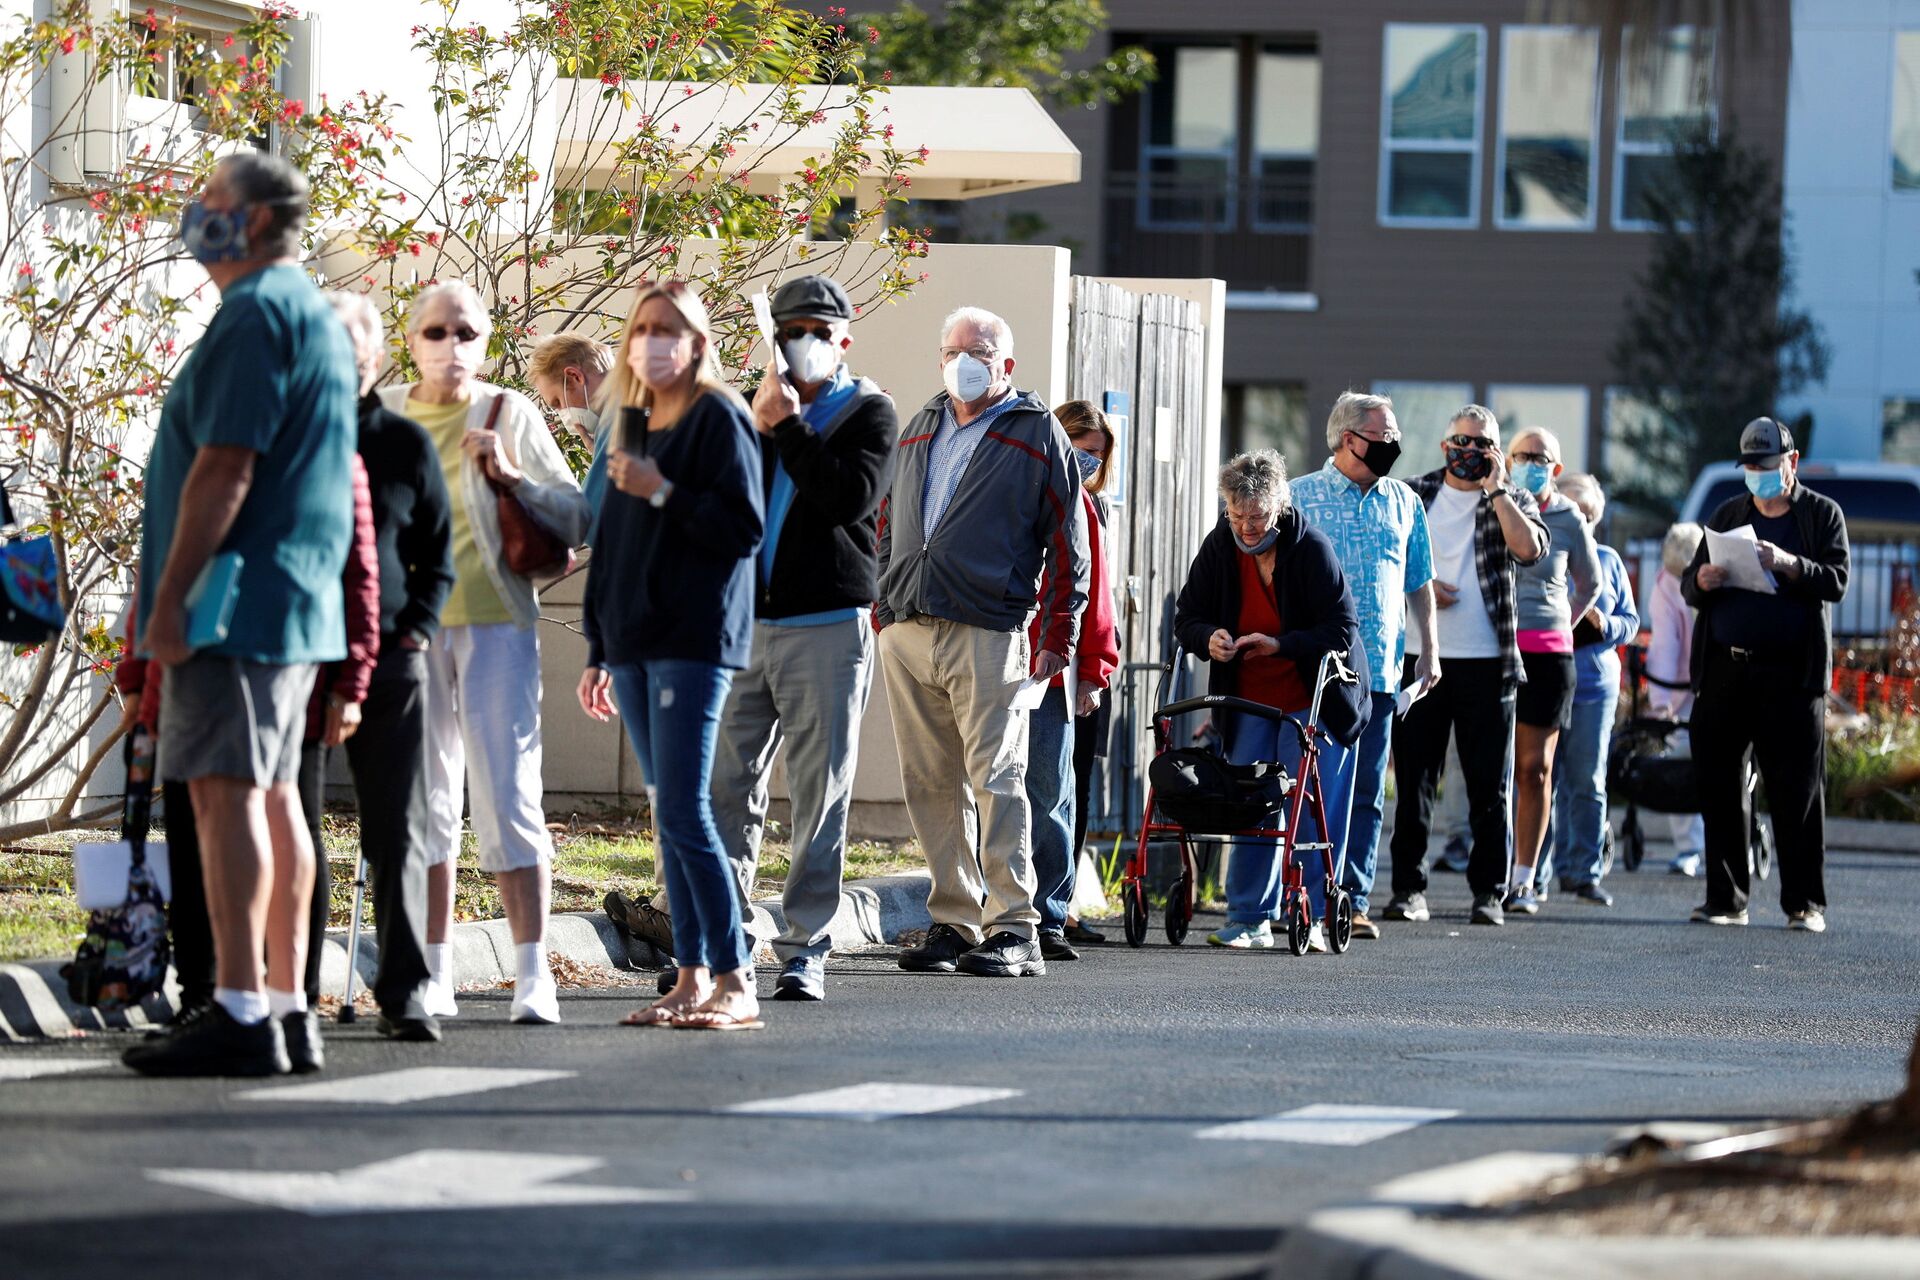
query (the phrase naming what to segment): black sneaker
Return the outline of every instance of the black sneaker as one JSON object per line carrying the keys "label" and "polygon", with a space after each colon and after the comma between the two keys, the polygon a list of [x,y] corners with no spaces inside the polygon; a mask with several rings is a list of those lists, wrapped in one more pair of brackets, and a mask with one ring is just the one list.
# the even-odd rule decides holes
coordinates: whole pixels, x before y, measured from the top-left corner
{"label": "black sneaker", "polygon": [[188,1029],[206,1017],[214,1005],[210,996],[204,1000],[186,1003],[167,1021],[145,1031],[144,1039],[149,1042],[163,1040]]}
{"label": "black sneaker", "polygon": [[1390,921],[1413,922],[1427,922],[1430,918],[1430,910],[1423,894],[1416,893],[1409,895],[1395,895],[1382,913],[1382,918]]}
{"label": "black sneaker", "polygon": [[661,970],[656,979],[656,988],[658,993],[663,996],[669,994],[677,984],[678,978],[678,970],[675,966]]}
{"label": "black sneaker", "polygon": [[441,1042],[443,1035],[438,1019],[420,1012],[406,1011],[391,1015],[383,1011],[379,1015],[377,1026],[379,1034],[384,1038],[400,1042],[423,1043]]}
{"label": "black sneaker", "polygon": [[972,950],[972,946],[959,931],[946,924],[935,924],[930,930],[926,939],[920,946],[903,950],[899,958],[899,967],[906,971],[950,973],[955,972],[957,961]]}
{"label": "black sneaker", "polygon": [[956,967],[959,971],[977,976],[1001,977],[1006,976],[1043,976],[1047,969],[1039,941],[1024,938],[1009,931],[1002,931],[994,934],[977,947],[967,952],[957,960]]}
{"label": "black sneaker", "polygon": [[130,1047],[122,1056],[123,1063],[143,1075],[161,1077],[259,1077],[287,1074],[292,1070],[280,1021],[269,1017],[251,1026],[238,1023],[224,1008],[215,1003],[203,1017],[164,1040]]}
{"label": "black sneaker", "polygon": [[1064,931],[1064,936],[1069,943],[1081,945],[1105,945],[1108,941],[1107,936],[1082,921],[1070,921]]}
{"label": "black sneaker", "polygon": [[311,1009],[285,1015],[281,1020],[288,1061],[294,1074],[310,1074],[324,1069],[325,1059],[318,1014]]}
{"label": "black sneaker", "polygon": [[1612,895],[1596,882],[1589,882],[1575,886],[1571,895],[1581,901],[1601,907],[1612,907],[1614,899]]}
{"label": "black sneaker", "polygon": [[1069,943],[1063,931],[1042,930],[1038,936],[1038,943],[1041,955],[1045,960],[1056,961],[1077,961],[1080,955]]}
{"label": "black sneaker", "polygon": [[1470,917],[1471,923],[1477,925],[1500,926],[1504,924],[1505,918],[1499,894],[1488,894],[1475,897]]}

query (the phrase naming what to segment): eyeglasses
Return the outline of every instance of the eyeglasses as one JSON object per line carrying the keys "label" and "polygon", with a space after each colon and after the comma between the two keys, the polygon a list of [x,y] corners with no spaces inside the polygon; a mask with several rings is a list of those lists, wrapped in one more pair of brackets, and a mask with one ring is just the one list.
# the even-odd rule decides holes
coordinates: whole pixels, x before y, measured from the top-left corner
{"label": "eyeglasses", "polygon": [[1459,448],[1484,450],[1491,446],[1491,442],[1483,437],[1461,434],[1455,434],[1445,437],[1443,443]]}
{"label": "eyeglasses", "polygon": [[1542,452],[1527,451],[1513,453],[1508,455],[1512,460],[1522,463],[1537,463],[1550,466],[1555,464],[1555,460],[1549,455]]}
{"label": "eyeglasses", "polygon": [[979,346],[968,348],[946,347],[942,346],[940,353],[943,364],[952,360],[961,354],[967,354],[984,363],[990,363],[996,353],[994,348],[987,346]]}
{"label": "eyeglasses", "polygon": [[450,336],[457,342],[461,344],[471,343],[482,336],[479,332],[463,324],[456,328],[440,325],[428,326],[419,331],[421,338],[430,343],[437,343],[447,340]]}
{"label": "eyeglasses", "polygon": [[815,325],[799,324],[789,324],[780,326],[777,331],[777,336],[784,341],[796,341],[810,335],[822,341],[832,342],[833,334],[831,326],[824,323]]}

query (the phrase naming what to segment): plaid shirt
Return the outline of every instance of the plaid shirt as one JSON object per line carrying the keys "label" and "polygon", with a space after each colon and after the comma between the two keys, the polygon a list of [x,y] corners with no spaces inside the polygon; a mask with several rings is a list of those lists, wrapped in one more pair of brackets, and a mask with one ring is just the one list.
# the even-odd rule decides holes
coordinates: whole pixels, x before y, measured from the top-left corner
{"label": "plaid shirt", "polygon": [[[1517,642],[1517,616],[1514,583],[1516,566],[1540,559],[1538,554],[1530,560],[1520,560],[1511,553],[1491,498],[1483,496],[1475,513],[1476,569],[1482,596],[1499,641],[1506,675],[1517,683],[1526,682]],[[1533,497],[1509,484],[1502,483],[1499,490],[1511,498],[1524,517],[1538,530],[1542,556],[1552,541]],[[1445,479],[1444,467],[1406,481],[1429,510]]]}

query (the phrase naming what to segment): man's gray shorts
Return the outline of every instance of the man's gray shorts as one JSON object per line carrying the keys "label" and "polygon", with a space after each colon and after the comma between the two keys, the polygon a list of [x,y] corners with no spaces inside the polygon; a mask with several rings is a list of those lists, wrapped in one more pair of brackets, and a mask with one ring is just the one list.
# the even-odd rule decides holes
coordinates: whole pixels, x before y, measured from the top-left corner
{"label": "man's gray shorts", "polygon": [[306,724],[308,704],[317,669],[313,664],[272,665],[206,654],[164,671],[160,717],[159,767],[163,778],[174,782],[211,777],[236,778],[263,789],[296,779]]}

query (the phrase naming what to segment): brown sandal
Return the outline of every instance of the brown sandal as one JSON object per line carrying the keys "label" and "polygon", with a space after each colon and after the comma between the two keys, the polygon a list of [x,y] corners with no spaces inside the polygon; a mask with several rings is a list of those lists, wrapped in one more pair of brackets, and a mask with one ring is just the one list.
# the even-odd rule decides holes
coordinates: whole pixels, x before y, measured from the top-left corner
{"label": "brown sandal", "polygon": [[764,1029],[765,1025],[758,1015],[740,1016],[716,1009],[696,1009],[674,1018],[670,1025],[675,1029],[686,1029],[720,1031],[725,1032],[759,1030]]}
{"label": "brown sandal", "polygon": [[639,1028],[675,1026],[679,1018],[685,1016],[690,1010],[670,1006],[663,1000],[645,1008],[628,1013],[621,1020],[620,1025]]}

